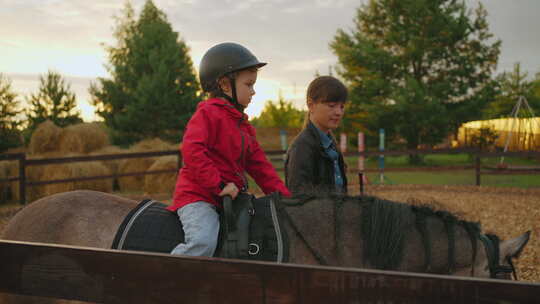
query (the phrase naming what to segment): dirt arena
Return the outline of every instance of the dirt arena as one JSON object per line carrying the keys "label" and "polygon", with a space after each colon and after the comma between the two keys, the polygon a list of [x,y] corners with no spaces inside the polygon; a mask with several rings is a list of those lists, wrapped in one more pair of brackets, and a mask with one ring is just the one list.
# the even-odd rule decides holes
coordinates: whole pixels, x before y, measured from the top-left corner
{"label": "dirt arena", "polygon": [[[366,186],[366,194],[372,195],[391,200],[416,204],[430,204],[438,209],[450,210],[465,220],[481,222],[484,232],[495,233],[503,239],[512,238],[530,230],[532,232],[530,241],[516,263],[519,279],[523,281],[540,282],[540,188],[529,189],[513,188],[480,187],[472,186],[436,186],[414,185],[394,185],[390,186]],[[14,206],[13,208],[0,208],[0,233],[9,220],[21,207]],[[162,199],[166,202],[164,197],[153,197],[157,199]],[[133,195],[128,196],[133,199],[138,199]]]}

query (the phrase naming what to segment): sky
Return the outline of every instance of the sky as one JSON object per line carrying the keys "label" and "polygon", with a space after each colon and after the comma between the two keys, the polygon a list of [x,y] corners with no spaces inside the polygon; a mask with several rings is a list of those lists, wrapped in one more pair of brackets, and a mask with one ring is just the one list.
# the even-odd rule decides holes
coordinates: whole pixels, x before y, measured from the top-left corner
{"label": "sky", "polygon": [[[276,100],[280,94],[300,107],[304,106],[306,89],[316,72],[327,74],[331,66],[336,66],[337,59],[328,46],[339,28],[351,32],[357,8],[368,0],[244,0],[240,1],[224,0],[154,0],[155,5],[165,13],[173,28],[187,44],[196,70],[205,51],[215,44],[230,41],[239,43],[247,47],[261,60],[270,63],[260,71],[256,87],[257,92],[246,112],[252,117],[260,114],[266,100]],[[0,72],[11,78],[13,91],[24,97],[37,91],[39,84],[39,76],[50,70],[58,71],[67,81],[77,96],[78,106],[85,121],[97,119],[89,102],[88,86],[99,77],[109,77],[105,66],[108,62],[104,46],[116,44],[112,34],[115,24],[114,16],[120,15],[125,0],[0,0]],[[536,17],[540,9],[540,0],[488,0],[480,2],[487,8],[490,31],[503,42],[497,72],[510,71],[516,62],[520,62],[523,70],[531,76],[540,71],[540,36],[536,33],[540,26],[540,18]],[[131,0],[135,11],[139,13],[145,0]],[[469,8],[475,8],[480,0],[464,0]]]}

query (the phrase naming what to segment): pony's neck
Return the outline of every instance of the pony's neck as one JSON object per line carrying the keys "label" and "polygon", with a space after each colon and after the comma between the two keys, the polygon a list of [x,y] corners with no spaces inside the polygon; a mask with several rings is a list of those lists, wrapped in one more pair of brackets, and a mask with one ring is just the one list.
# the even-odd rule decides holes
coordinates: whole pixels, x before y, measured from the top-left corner
{"label": "pony's neck", "polygon": [[474,257],[473,244],[478,248],[474,231],[469,232],[466,227],[462,222],[456,221],[450,224],[440,217],[436,216],[429,216],[426,220],[425,231],[416,227],[409,234],[402,265],[400,266],[400,270],[408,271],[433,273],[442,274],[453,274],[457,269],[469,267],[473,264]]}

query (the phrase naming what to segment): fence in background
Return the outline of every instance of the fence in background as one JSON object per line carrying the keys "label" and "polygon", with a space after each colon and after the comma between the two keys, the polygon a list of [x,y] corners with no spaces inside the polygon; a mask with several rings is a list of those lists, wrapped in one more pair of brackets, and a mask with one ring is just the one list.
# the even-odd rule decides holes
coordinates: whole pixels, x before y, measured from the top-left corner
{"label": "fence in background", "polygon": [[[181,167],[181,154],[176,150],[169,150],[167,151],[115,154],[42,159],[27,159],[24,153],[0,155],[0,161],[16,160],[19,164],[18,168],[19,176],[6,179],[0,179],[0,183],[18,181],[20,185],[19,190],[20,204],[26,203],[26,187],[32,186],[88,180],[106,179],[110,178],[112,179],[125,176],[134,176],[175,172]],[[27,180],[26,173],[26,168],[30,166],[34,166],[75,162],[102,161],[120,159],[165,156],[168,155],[178,155],[177,169],[169,169],[96,176],[91,176],[57,180],[33,181]],[[436,167],[430,168],[415,168],[414,171],[439,171],[474,170],[476,178],[475,183],[478,187],[481,183],[481,175],[486,174],[539,174],[540,168],[527,168],[517,171],[501,168],[496,170],[482,171],[481,159],[489,157],[535,157],[540,159],[540,152],[534,151],[512,152],[491,152],[479,151],[475,149],[462,148],[460,149],[420,149],[422,150],[381,151],[345,152],[345,156],[367,157],[372,156],[400,156],[416,154],[422,155],[439,154],[457,154],[466,153],[474,156],[474,164],[470,166],[445,167],[441,168]],[[361,174],[369,172],[383,172],[410,171],[410,168],[390,168],[384,167],[382,168],[355,170],[351,171]],[[283,161],[285,150],[273,150],[264,152],[270,159]],[[284,170],[283,166],[275,169],[279,171]]]}
{"label": "fence in background", "polygon": [[[169,150],[165,151],[145,152],[133,153],[113,154],[89,156],[85,156],[39,159],[27,159],[25,153],[9,154],[0,155],[0,161],[18,160],[19,176],[6,179],[0,179],[0,183],[5,182],[19,181],[19,196],[21,205],[26,203],[26,187],[31,186],[37,186],[51,184],[89,180],[110,179],[127,176],[138,176],[150,174],[155,174],[177,172],[181,165],[181,155],[178,150]],[[169,155],[178,155],[177,169],[151,170],[152,171],[133,172],[120,174],[116,173],[109,175],[105,175],[82,177],[54,180],[28,181],[26,175],[26,167],[35,166],[76,162],[102,161],[122,159],[166,156]]]}

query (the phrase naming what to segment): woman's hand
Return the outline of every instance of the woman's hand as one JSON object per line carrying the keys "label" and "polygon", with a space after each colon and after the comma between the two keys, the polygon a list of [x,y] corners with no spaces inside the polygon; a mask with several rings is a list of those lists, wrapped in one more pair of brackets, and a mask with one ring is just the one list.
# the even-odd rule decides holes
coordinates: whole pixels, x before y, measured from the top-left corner
{"label": "woman's hand", "polygon": [[220,197],[227,195],[230,195],[233,200],[236,198],[239,192],[239,190],[235,184],[231,182],[229,183],[227,183],[225,187],[223,189],[219,194]]}

